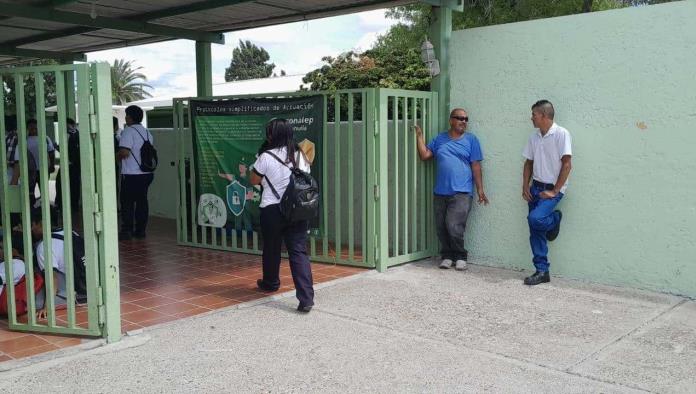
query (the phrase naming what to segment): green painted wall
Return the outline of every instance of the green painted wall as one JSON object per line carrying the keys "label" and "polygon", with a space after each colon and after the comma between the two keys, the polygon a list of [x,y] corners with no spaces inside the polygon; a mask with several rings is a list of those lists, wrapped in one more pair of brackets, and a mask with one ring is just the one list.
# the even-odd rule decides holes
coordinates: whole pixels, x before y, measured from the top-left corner
{"label": "green painted wall", "polygon": [[573,136],[573,169],[567,194],[559,206],[565,213],[560,237],[550,245],[551,273],[598,282],[631,286],[696,296],[696,121],[696,1],[680,2],[458,31],[453,33],[451,44],[451,105],[466,107],[472,120],[470,126],[482,142],[485,156],[484,171],[486,190],[492,205],[475,208],[469,223],[468,243],[473,261],[496,266],[533,270],[526,221],[526,204],[521,197],[522,150],[532,129],[529,106],[542,97],[555,103],[557,123],[567,128]]}

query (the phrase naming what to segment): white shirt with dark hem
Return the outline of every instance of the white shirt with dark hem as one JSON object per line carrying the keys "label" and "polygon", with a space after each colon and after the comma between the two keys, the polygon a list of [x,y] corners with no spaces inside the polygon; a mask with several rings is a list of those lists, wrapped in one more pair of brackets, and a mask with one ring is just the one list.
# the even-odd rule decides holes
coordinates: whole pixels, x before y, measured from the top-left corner
{"label": "white shirt with dark hem", "polygon": [[[258,175],[263,177],[262,182],[263,190],[261,202],[259,206],[260,208],[279,203],[280,199],[275,195],[268,184],[269,179],[279,196],[283,195],[289,183],[289,179],[291,172],[288,167],[292,167],[291,162],[286,166],[280,163],[268,153],[263,153],[257,159],[253,166],[253,170]],[[296,161],[301,170],[308,173],[310,172],[310,165],[303,154],[298,150],[296,154]],[[270,151],[283,161],[287,160],[287,151],[285,147],[272,149]]]}
{"label": "white shirt with dark hem", "polygon": [[124,127],[119,140],[119,148],[124,148],[130,151],[130,155],[126,158],[121,160],[121,175],[136,175],[151,174],[151,172],[142,172],[138,163],[141,163],[140,150],[145,140],[149,140],[154,146],[154,140],[152,135],[147,128],[139,124]]}
{"label": "white shirt with dark hem", "polygon": [[[533,133],[529,138],[526,146],[523,152],[523,157],[533,161],[533,180],[547,184],[554,184],[557,182],[562,166],[561,158],[566,155],[572,156],[571,141],[571,135],[566,129],[554,123],[546,134],[542,136],[540,131]],[[569,183],[567,179],[566,182],[559,192],[564,193]]]}

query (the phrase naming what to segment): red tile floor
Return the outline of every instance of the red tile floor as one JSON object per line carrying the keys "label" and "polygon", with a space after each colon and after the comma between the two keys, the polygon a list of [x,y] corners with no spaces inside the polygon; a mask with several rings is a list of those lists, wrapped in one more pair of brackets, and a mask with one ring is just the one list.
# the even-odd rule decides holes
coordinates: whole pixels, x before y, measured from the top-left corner
{"label": "red tile floor", "polygon": [[[152,218],[147,240],[120,241],[120,267],[122,332],[128,331],[190,316],[268,296],[256,289],[256,281],[260,276],[261,256],[177,246],[174,221]],[[7,320],[1,319],[0,324],[0,362],[21,358],[75,345],[90,340],[70,336],[42,335],[8,331]],[[352,275],[365,269],[316,263],[312,265],[314,280],[318,283]],[[292,290],[293,286],[288,264],[285,260],[281,267],[281,292]],[[77,311],[76,316],[79,323],[86,320],[86,311]]]}

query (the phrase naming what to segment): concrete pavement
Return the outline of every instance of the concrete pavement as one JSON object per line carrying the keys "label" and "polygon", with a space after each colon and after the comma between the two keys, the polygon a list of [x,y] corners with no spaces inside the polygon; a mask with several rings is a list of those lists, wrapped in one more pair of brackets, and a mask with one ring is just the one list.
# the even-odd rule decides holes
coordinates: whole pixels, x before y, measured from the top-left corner
{"label": "concrete pavement", "polygon": [[297,314],[295,297],[289,294],[154,327],[115,344],[53,358],[55,354],[34,359],[30,365],[0,372],[0,393],[58,392],[96,393],[245,392],[465,392],[586,393],[663,392],[696,393],[696,302],[674,296],[553,278],[551,283],[529,288],[520,283],[525,273],[475,266],[464,272],[439,270],[429,261],[391,269],[386,273],[369,272],[322,286],[317,292],[315,309],[307,315]]}

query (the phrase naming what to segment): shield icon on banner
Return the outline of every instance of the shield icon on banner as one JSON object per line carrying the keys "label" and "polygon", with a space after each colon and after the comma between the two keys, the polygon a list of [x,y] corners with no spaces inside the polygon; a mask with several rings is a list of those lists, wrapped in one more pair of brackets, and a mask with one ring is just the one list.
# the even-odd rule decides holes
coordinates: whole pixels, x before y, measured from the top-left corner
{"label": "shield icon on banner", "polygon": [[226,192],[227,204],[230,210],[235,216],[239,216],[243,212],[246,202],[246,198],[247,188],[235,180],[226,187]]}

